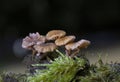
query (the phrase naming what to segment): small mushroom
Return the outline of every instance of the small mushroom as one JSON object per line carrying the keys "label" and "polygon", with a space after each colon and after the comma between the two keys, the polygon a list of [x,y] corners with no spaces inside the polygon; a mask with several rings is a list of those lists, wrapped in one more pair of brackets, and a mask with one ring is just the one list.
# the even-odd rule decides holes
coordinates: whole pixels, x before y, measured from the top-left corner
{"label": "small mushroom", "polygon": [[34,43],[30,37],[26,36],[23,40],[22,45],[23,48],[27,49],[31,49],[31,47]]}
{"label": "small mushroom", "polygon": [[83,39],[79,41],[75,44],[78,44],[79,46],[79,48],[86,48],[90,45],[90,41]]}
{"label": "small mushroom", "polygon": [[90,43],[90,41],[82,39],[83,40],[77,41],[79,42],[70,43],[66,45],[65,46],[66,49],[69,50],[74,50],[78,48],[87,48]]}
{"label": "small mushroom", "polygon": [[77,41],[79,42],[70,43],[66,45],[65,46],[66,50],[66,54],[69,55],[72,53],[70,52],[75,50],[77,52],[75,52],[70,56],[72,57],[79,52],[81,48],[87,48],[88,46],[89,44],[90,46],[90,41],[82,39],[83,40]]}
{"label": "small mushroom", "polygon": [[28,37],[27,35],[23,40],[22,45],[23,48],[28,49],[32,49],[32,47],[33,45],[45,43],[46,39],[46,37],[42,35],[41,35],[37,32],[35,33],[30,33]]}
{"label": "small mushroom", "polygon": [[29,37],[33,40],[34,44],[40,44],[45,43],[46,39],[46,37],[42,35],[41,35],[37,32],[35,33],[31,33],[30,32]]}
{"label": "small mushroom", "polygon": [[57,38],[59,39],[55,40],[55,44],[58,46],[66,45],[67,44],[74,41],[75,40],[75,36],[73,35],[69,36],[66,36],[61,38]]}
{"label": "small mushroom", "polygon": [[62,30],[53,30],[49,31],[46,35],[47,40],[54,40],[58,38],[60,38],[66,35],[66,32]]}
{"label": "small mushroom", "polygon": [[36,45],[34,46],[35,50],[39,53],[37,54],[50,52],[54,51],[57,47],[54,43],[46,43],[44,44]]}

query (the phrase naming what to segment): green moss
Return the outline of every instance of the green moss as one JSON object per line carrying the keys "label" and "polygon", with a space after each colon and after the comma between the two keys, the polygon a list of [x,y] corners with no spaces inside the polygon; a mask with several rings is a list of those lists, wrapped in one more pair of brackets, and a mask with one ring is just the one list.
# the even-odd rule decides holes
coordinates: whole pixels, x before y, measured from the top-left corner
{"label": "green moss", "polygon": [[0,77],[0,82],[3,82],[1,75]]}
{"label": "green moss", "polygon": [[17,73],[19,74],[13,73],[2,72],[0,75],[0,82],[27,82],[27,75],[25,74]]}
{"label": "green moss", "polygon": [[[86,62],[85,60],[81,58],[75,57],[75,59],[72,58],[65,55],[64,55],[58,51],[57,51],[60,55],[61,56],[57,58],[53,61],[50,61],[50,64],[46,64],[40,65],[42,64],[37,64],[38,67],[38,65],[42,66],[46,66],[48,68],[46,69],[45,69],[41,71],[42,70],[37,70],[37,74],[36,72],[35,76],[31,77],[28,78],[29,82],[68,82],[73,81],[71,80],[75,77],[76,73],[80,70],[83,70],[85,67]],[[34,66],[36,66],[35,64]]]}
{"label": "green moss", "polygon": [[35,64],[32,66],[46,66],[47,68],[48,69],[40,70],[36,70],[36,74],[33,76],[28,77],[28,81],[31,82],[120,82],[120,64],[118,63],[113,63],[109,64],[107,63],[103,63],[103,62],[100,58],[96,63],[91,65],[87,67],[89,61],[85,61],[87,60],[83,58],[77,58],[79,57],[72,58],[65,55],[58,51],[57,52],[61,55],[57,58],[56,58],[52,61],[50,61],[50,64]]}
{"label": "green moss", "polygon": [[[119,73],[120,69],[119,70],[120,66],[118,65],[119,66],[115,66],[115,64],[116,63],[112,64],[102,63],[102,62],[101,58],[97,63],[98,65],[95,64],[90,66],[89,73],[89,74],[84,76],[83,78],[83,76],[79,76],[79,82],[120,82],[120,71]],[[110,66],[113,65],[114,65],[114,66]]]}

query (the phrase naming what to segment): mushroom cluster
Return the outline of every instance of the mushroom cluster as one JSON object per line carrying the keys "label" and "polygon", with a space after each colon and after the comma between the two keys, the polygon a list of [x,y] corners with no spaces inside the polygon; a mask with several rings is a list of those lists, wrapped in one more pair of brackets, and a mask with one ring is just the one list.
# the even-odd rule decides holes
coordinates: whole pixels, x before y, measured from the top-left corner
{"label": "mushroom cluster", "polygon": [[[27,35],[23,40],[22,45],[22,47],[26,49],[33,50],[34,53],[32,53],[38,56],[41,55],[45,53],[52,52],[59,47],[64,46],[66,54],[69,56],[74,57],[78,52],[79,54],[80,49],[85,48],[87,48],[90,43],[90,41],[83,39],[76,42],[74,40],[77,38],[73,35],[66,35],[66,32],[62,30],[53,30],[49,31],[46,35],[40,35],[38,32],[34,33],[30,33],[28,37]],[[74,50],[74,54],[73,52]]]}

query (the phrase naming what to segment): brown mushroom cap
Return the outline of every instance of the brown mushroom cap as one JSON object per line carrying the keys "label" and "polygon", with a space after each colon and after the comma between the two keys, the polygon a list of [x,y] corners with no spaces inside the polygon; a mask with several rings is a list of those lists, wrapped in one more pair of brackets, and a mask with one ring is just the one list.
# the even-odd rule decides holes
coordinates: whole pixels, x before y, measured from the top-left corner
{"label": "brown mushroom cap", "polygon": [[90,41],[82,39],[82,40],[79,41],[74,43],[70,43],[66,45],[65,46],[66,49],[69,50],[74,50],[80,48],[87,48],[90,43]]}
{"label": "brown mushroom cap", "polygon": [[79,43],[79,48],[86,48],[90,45],[90,41],[83,39],[77,42],[78,45]]}
{"label": "brown mushroom cap", "polygon": [[69,43],[70,42],[74,41],[75,40],[75,36],[73,35],[69,36],[67,36],[60,38],[58,38],[55,42],[56,45],[59,46],[65,45]]}
{"label": "brown mushroom cap", "polygon": [[35,50],[39,53],[45,53],[54,51],[57,47],[54,43],[46,43],[44,44],[36,45],[34,46]]}
{"label": "brown mushroom cap", "polygon": [[70,43],[66,45],[65,46],[66,50],[73,50],[77,48],[76,43]]}
{"label": "brown mushroom cap", "polygon": [[49,31],[46,35],[47,40],[54,40],[58,38],[62,37],[66,35],[66,32],[62,30],[53,30]]}

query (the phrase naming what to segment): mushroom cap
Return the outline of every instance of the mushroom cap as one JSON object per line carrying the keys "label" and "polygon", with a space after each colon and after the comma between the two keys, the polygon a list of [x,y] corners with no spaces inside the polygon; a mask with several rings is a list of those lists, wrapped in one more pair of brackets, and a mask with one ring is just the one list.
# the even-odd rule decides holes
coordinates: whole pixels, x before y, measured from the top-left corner
{"label": "mushroom cap", "polygon": [[79,48],[86,48],[90,45],[90,41],[83,39],[77,42],[78,45],[79,43]]}
{"label": "mushroom cap", "polygon": [[66,49],[69,50],[73,50],[77,48],[78,47],[75,42],[74,43],[70,43],[66,45],[65,46]]}
{"label": "mushroom cap", "polygon": [[34,46],[35,50],[39,53],[45,53],[54,51],[57,47],[54,43],[46,43],[44,44],[36,45]]}
{"label": "mushroom cap", "polygon": [[66,45],[65,46],[66,49],[69,50],[74,50],[80,48],[78,49],[83,48],[87,48],[88,46],[89,44],[90,46],[90,41],[82,39],[83,40],[77,41],[79,42],[70,43]]}
{"label": "mushroom cap", "polygon": [[53,30],[49,31],[46,35],[47,40],[54,40],[58,38],[62,37],[66,35],[66,32],[62,30]]}
{"label": "mushroom cap", "polygon": [[42,35],[41,35],[37,32],[35,33],[31,33],[30,32],[29,37],[33,40],[34,44],[40,44],[45,43],[46,39],[46,37]]}
{"label": "mushroom cap", "polygon": [[55,43],[58,47],[59,46],[65,45],[75,40],[76,37],[73,35],[69,35],[71,36],[67,36],[60,38],[59,37],[56,41],[55,39]]}
{"label": "mushroom cap", "polygon": [[30,37],[26,36],[23,40],[22,45],[23,48],[27,49],[31,49],[31,46],[35,44],[34,43]]}
{"label": "mushroom cap", "polygon": [[45,43],[46,39],[46,37],[42,35],[41,35],[37,32],[35,33],[30,33],[28,37],[27,35],[23,40],[22,45],[23,48],[28,49],[32,49],[32,47],[33,45]]}

